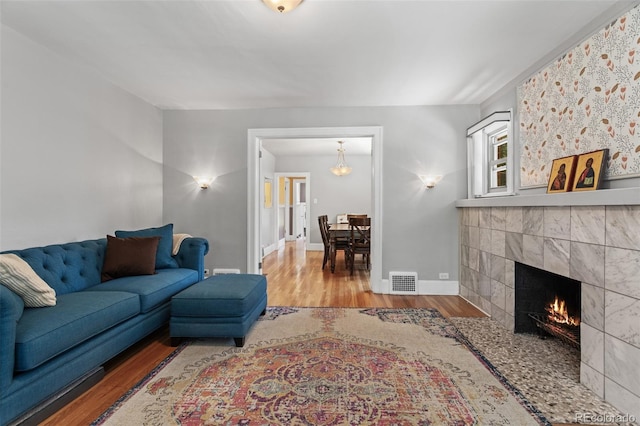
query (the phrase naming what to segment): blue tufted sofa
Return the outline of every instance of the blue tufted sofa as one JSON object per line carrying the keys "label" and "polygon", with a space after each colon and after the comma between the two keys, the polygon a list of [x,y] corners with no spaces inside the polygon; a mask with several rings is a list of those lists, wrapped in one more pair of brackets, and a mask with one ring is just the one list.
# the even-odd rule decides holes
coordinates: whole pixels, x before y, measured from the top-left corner
{"label": "blue tufted sofa", "polygon": [[204,278],[204,258],[209,248],[207,240],[200,238],[187,238],[182,243],[175,259],[180,267],[156,270],[156,274],[124,277],[101,283],[101,272],[107,242],[106,238],[6,252],[16,254],[27,262],[36,273],[56,291],[57,306],[39,308],[27,308],[20,297],[0,283],[0,426],[15,421],[53,397],[88,374],[125,349],[168,322],[170,315],[170,301],[172,296]]}

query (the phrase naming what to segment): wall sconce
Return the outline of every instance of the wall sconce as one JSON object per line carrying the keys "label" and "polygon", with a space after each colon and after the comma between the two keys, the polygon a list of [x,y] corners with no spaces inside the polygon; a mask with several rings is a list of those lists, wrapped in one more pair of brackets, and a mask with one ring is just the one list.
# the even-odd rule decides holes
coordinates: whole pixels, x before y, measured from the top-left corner
{"label": "wall sconce", "polygon": [[436,184],[442,179],[442,175],[420,175],[419,177],[425,186],[430,189],[435,187]]}
{"label": "wall sconce", "polygon": [[201,189],[207,189],[210,185],[214,179],[215,178],[203,176],[193,176],[193,178],[198,185],[199,185]]}

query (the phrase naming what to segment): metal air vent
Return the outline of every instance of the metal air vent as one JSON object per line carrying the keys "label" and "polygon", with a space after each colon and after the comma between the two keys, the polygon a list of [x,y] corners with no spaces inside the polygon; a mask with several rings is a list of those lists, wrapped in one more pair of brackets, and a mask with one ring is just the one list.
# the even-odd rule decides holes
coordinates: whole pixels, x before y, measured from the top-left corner
{"label": "metal air vent", "polygon": [[411,272],[389,272],[389,279],[391,286],[391,294],[417,294],[417,273]]}

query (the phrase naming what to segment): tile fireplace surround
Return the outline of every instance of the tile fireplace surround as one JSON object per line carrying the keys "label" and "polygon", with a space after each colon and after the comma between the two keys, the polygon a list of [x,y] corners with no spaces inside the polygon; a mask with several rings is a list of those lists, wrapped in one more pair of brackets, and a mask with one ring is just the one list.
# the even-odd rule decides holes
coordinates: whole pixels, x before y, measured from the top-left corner
{"label": "tile fireplace surround", "polygon": [[553,203],[539,202],[544,196],[533,197],[537,205],[525,206],[526,201],[513,201],[517,196],[511,198],[507,205],[485,206],[492,202],[478,203],[468,199],[458,203],[460,222],[460,295],[483,310],[499,323],[510,330],[514,330],[514,295],[515,262],[519,262],[581,281],[581,383],[623,412],[640,418],[640,204],[640,189],[630,205],[548,205]]}

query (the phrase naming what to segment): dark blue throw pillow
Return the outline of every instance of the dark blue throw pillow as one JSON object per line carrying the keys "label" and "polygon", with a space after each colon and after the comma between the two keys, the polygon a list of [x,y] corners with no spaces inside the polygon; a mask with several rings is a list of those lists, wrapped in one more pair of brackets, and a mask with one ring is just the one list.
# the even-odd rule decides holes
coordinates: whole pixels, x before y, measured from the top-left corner
{"label": "dark blue throw pillow", "polygon": [[148,237],[159,236],[160,240],[157,248],[155,269],[178,268],[178,264],[172,256],[173,240],[173,224],[168,224],[161,227],[144,229],[133,231],[127,231],[119,230],[115,231],[115,236],[119,238],[140,237]]}

